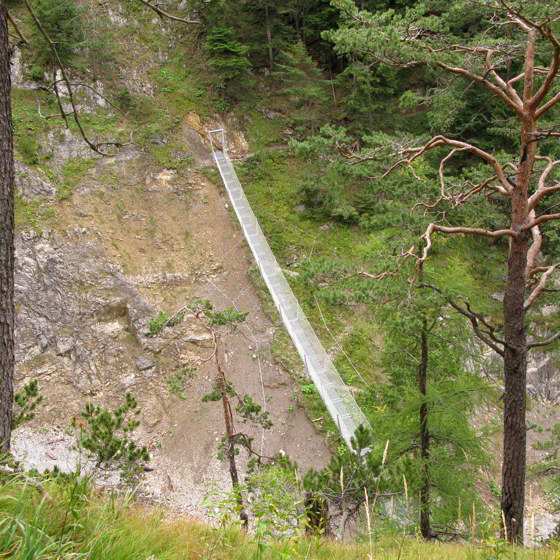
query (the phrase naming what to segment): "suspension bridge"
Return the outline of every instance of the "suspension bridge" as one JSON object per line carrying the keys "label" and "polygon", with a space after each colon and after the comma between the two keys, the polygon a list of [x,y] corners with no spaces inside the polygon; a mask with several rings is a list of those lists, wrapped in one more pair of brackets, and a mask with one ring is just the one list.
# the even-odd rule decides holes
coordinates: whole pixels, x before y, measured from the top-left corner
{"label": "suspension bridge", "polygon": [[[348,386],[346,386],[302,310],[271,250],[241,186],[227,152],[225,133],[223,129],[207,131],[213,156],[235,212],[243,231],[244,235],[284,324],[305,366],[306,371],[311,379],[346,443],[351,448],[350,440],[359,425],[371,428],[361,409],[357,404]],[[216,150],[214,146],[213,135],[219,135],[221,150]]]}

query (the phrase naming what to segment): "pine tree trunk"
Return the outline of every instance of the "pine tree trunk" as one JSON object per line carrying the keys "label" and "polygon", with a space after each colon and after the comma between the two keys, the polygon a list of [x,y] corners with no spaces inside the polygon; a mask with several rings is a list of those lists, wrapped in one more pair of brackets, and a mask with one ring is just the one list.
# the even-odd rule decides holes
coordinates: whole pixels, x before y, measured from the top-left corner
{"label": "pine tree trunk", "polygon": [[423,538],[428,539],[432,538],[432,533],[430,523],[430,472],[429,468],[430,450],[430,439],[428,427],[428,407],[426,401],[427,385],[428,350],[427,333],[427,319],[423,318],[421,337],[421,359],[418,378],[420,395],[422,395],[423,401],[420,407],[420,437],[421,455],[423,468],[422,477],[422,487],[420,493],[420,528]]}
{"label": "pine tree trunk", "polygon": [[504,299],[504,333],[505,337],[504,360],[504,426],[501,509],[505,526],[501,530],[510,542],[523,543],[524,506],[526,458],[526,383],[527,361],[527,338],[525,324],[525,291],[528,271],[526,271],[530,232],[520,230],[529,220],[528,202],[530,181],[537,150],[535,108],[532,103],[536,37],[537,31],[533,29],[529,31],[524,64],[523,105],[520,132],[520,160],[516,170],[514,187],[511,199],[511,229],[519,234],[510,241],[508,260],[508,273]]}
{"label": "pine tree trunk", "polygon": [[525,279],[525,270],[527,257],[528,235],[523,235],[511,242],[508,261],[508,280],[504,300],[504,322],[506,346],[504,352],[504,443],[502,473],[502,486],[501,507],[506,525],[505,530],[509,541],[523,542],[524,488],[525,484],[526,440],[525,406],[526,396],[526,378],[527,360],[524,301]]}
{"label": "pine tree trunk", "polygon": [[267,45],[268,49],[269,63],[269,70],[272,71],[274,63],[272,45],[271,29],[269,15],[269,11],[268,7],[267,0],[265,0],[265,7],[266,27]]}
{"label": "pine tree trunk", "polygon": [[[504,300],[504,331],[506,344],[504,350],[504,426],[501,509],[506,526],[502,528],[509,541],[523,543],[524,506],[526,455],[526,382],[527,360],[527,338],[525,324],[525,291],[527,276],[527,261],[530,233],[519,230],[528,221],[528,200],[529,184],[536,154],[536,144],[534,140],[536,131],[534,112],[526,101],[525,114],[521,121],[521,148],[520,161],[517,169],[515,186],[511,201],[512,206],[511,221],[512,229],[518,233],[517,237],[511,239],[508,257],[508,274]],[[533,33],[527,49],[525,65],[524,99],[529,100],[532,95],[532,67],[534,59],[534,35]]]}
{"label": "pine tree trunk", "polygon": [[243,523],[243,527],[246,531],[248,527],[248,516],[245,510],[242,496],[239,490],[239,480],[235,458],[235,447],[233,421],[231,409],[226,389],[225,375],[219,362],[217,362],[218,372],[218,378],[222,399],[225,425],[228,440],[227,453],[229,464],[230,475],[233,489],[236,494],[236,500],[240,510],[239,514],[240,518]]}
{"label": "pine tree trunk", "polygon": [[[527,342],[524,305],[525,297],[527,255],[529,246],[529,232],[520,232],[518,236],[510,241],[507,282],[504,298],[504,331],[506,344],[504,350],[504,425],[501,508],[505,521],[504,535],[512,542],[523,542],[524,493],[526,460],[526,392]],[[517,232],[527,219],[527,203],[529,178],[535,155],[535,142],[528,144],[527,141],[535,127],[534,121],[526,123],[522,126],[522,160],[518,169],[516,187],[512,197],[512,229]]]}
{"label": "pine tree trunk", "polygon": [[14,304],[13,299],[14,285],[13,281],[14,267],[14,236],[13,231],[14,223],[13,200],[14,174],[11,105],[10,51],[8,42],[7,11],[5,0],[0,0],[0,450],[8,451],[10,447],[13,392],[14,347]]}

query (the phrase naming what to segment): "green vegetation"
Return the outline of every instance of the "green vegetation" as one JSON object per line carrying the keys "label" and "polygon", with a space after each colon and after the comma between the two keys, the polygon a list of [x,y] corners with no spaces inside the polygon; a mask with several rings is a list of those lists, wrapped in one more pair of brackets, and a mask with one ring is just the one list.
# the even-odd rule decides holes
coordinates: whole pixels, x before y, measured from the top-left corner
{"label": "green vegetation", "polygon": [[250,64],[246,56],[248,48],[235,39],[235,31],[231,27],[217,26],[211,30],[206,39],[206,48],[210,54],[210,64],[215,67],[220,77],[225,85],[234,80],[241,80],[247,77]]}
{"label": "green vegetation", "polygon": [[55,210],[50,201],[38,198],[27,201],[20,196],[16,196],[15,201],[15,221],[17,229],[23,229],[28,227],[34,229],[37,234],[41,233],[44,227],[50,227],[54,224]]}
{"label": "green vegetation", "polygon": [[248,314],[248,312],[242,312],[238,311],[232,307],[230,307],[220,311],[212,311],[208,310],[204,312],[210,319],[210,324],[215,326],[226,325],[230,325],[238,323],[244,321]]}
{"label": "green vegetation", "polygon": [[186,311],[180,311],[171,316],[170,316],[164,311],[160,311],[156,316],[149,320],[147,326],[148,330],[145,334],[146,337],[153,337],[161,333],[167,327],[172,327],[182,322]]}
{"label": "green vegetation", "polygon": [[195,160],[185,149],[180,143],[172,142],[161,146],[153,146],[151,149],[152,156],[157,163],[163,167],[170,169],[178,170],[183,169],[193,164]]}
{"label": "green vegetation", "polygon": [[48,121],[39,115],[38,104],[45,113],[51,113],[56,112],[56,103],[53,97],[48,95],[44,92],[31,92],[27,90],[14,89],[12,93],[13,109],[12,113],[14,133],[14,141],[16,152],[27,165],[36,165],[49,158],[45,153],[41,154],[44,150],[43,143],[39,141],[40,135],[57,128],[57,121]]}
{"label": "green vegetation", "polygon": [[[247,534],[235,527],[215,528],[179,518],[166,518],[161,511],[147,509],[135,503],[130,495],[101,496],[88,480],[67,476],[46,475],[40,479],[41,486],[37,487],[18,474],[10,475],[3,474],[0,489],[0,548],[14,559],[52,560],[80,556],[94,560],[142,558],[157,560],[203,559],[244,560],[252,558],[302,560],[306,559],[323,560],[431,560],[435,558],[450,560],[487,560],[499,558],[505,560],[555,560],[558,550],[553,547],[531,550],[507,547],[496,539],[488,538],[477,545],[426,543],[394,533],[385,536],[373,533],[371,545],[365,534],[365,542],[349,544],[302,536],[273,539],[265,534]],[[285,491],[285,476],[276,479],[272,470],[269,477],[268,491],[261,498],[264,516],[270,514],[274,505],[278,505],[277,524],[281,523],[283,515],[288,513],[282,500],[292,496]],[[263,500],[270,494],[274,496],[274,501]]]}
{"label": "green vegetation", "polygon": [[[72,62],[76,49],[83,46],[84,37],[83,10],[75,0],[68,0],[64,2],[57,0],[38,0],[33,4],[33,9],[45,32],[49,38],[56,46],[57,53],[63,65],[67,65]],[[31,73],[33,78],[42,79],[44,73],[57,67],[57,61],[51,49],[39,29],[33,26],[32,45],[36,54],[34,64]]]}
{"label": "green vegetation", "polygon": [[171,393],[176,395],[183,400],[187,398],[185,391],[189,383],[194,377],[196,372],[196,368],[189,366],[185,366],[175,371],[168,377],[167,382],[168,388]]}
{"label": "green vegetation", "polygon": [[[193,27],[161,22],[136,2],[124,1],[118,30],[106,19],[73,1],[39,0],[34,7],[76,80],[102,81],[105,93],[125,114],[99,108],[81,116],[87,134],[132,142],[148,156],[149,165],[183,171],[195,162],[185,144],[184,125],[193,110],[206,124],[216,121],[217,110],[243,128],[253,155],[237,166],[240,179],[271,246],[305,312],[375,429],[375,437],[359,432],[358,453],[340,444],[338,432],[284,330],[275,330],[272,353],[299,380],[293,398],[328,436],[335,455],[327,470],[309,475],[307,491],[338,506],[340,515],[358,515],[366,487],[370,499],[390,499],[406,519],[429,518],[434,534],[421,530],[426,538],[462,529],[462,537],[470,534],[473,508],[481,518],[497,519],[491,504],[484,504],[477,488],[487,487],[495,499],[499,495],[487,452],[486,425],[475,434],[470,420],[490,392],[497,401],[504,379],[493,371],[484,384],[487,362],[471,339],[470,326],[449,304],[451,300],[474,310],[499,339],[503,336],[503,303],[507,240],[438,234],[420,276],[438,291],[414,287],[419,275],[415,262],[428,222],[492,230],[507,227],[512,205],[495,190],[478,199],[457,199],[460,185],[480,185],[489,167],[467,150],[458,150],[446,163],[446,196],[440,183],[440,163],[447,153],[440,147],[387,174],[393,157],[439,133],[488,149],[512,176],[522,148],[512,115],[492,93],[476,87],[466,76],[445,77],[437,63],[462,64],[464,52],[486,79],[513,79],[522,71],[517,30],[508,23],[486,29],[488,22],[503,15],[503,2],[487,14],[488,4],[393,1],[374,1],[359,5],[346,0],[293,2],[197,2],[201,25]],[[400,536],[402,528],[376,503],[373,531],[368,532],[380,550],[355,547],[352,552],[301,538],[274,543],[269,538],[284,524],[299,523],[303,488],[285,473],[260,471],[262,494],[254,493],[258,521],[256,539],[228,531],[190,529],[202,542],[190,545],[195,557],[311,558],[349,556],[495,558],[522,553],[490,538],[482,550],[422,547]],[[78,157],[53,165],[57,140],[64,141],[62,119],[44,119],[58,110],[52,92],[13,90],[15,145],[18,158],[35,172],[42,173],[57,190],[56,201],[16,199],[16,224],[39,231],[55,222],[56,203],[69,198],[97,160]],[[136,404],[128,403],[112,412],[90,406],[84,418],[91,433],[81,445],[104,463],[129,454],[128,441],[113,434],[133,432]],[[547,20],[538,30],[535,89],[543,85],[543,72],[554,48],[545,35],[559,30],[552,3],[525,2],[523,15]],[[558,508],[558,432],[555,426],[547,440],[534,445],[546,456],[533,470],[540,475],[553,505]],[[32,79],[40,81],[55,69],[49,49],[27,19],[22,27],[33,43],[23,56]],[[553,108],[543,122],[543,135],[528,143],[538,145],[537,171],[560,156],[557,139],[558,108]],[[270,421],[248,395],[241,397],[224,380],[204,400],[237,399],[237,414],[262,426]],[[188,308],[211,329],[239,323],[248,315],[232,308],[214,312],[209,301],[200,299]],[[542,223],[544,239],[538,258],[543,267],[553,263],[560,244],[559,223]],[[148,322],[146,337],[154,337],[183,320],[186,309],[172,316],[162,310]],[[169,391],[184,400],[194,370],[184,366],[166,378]],[[530,314],[536,338],[559,325],[558,313],[540,316],[537,309]],[[488,39],[495,50],[493,67],[483,60],[475,64],[477,46]],[[281,323],[256,271],[252,273],[269,315],[278,327]],[[87,529],[76,525],[58,553],[86,551],[72,539]],[[224,454],[232,442],[250,450],[250,438],[228,434],[221,444]],[[155,543],[146,545],[146,556],[171,557]],[[548,195],[545,210],[552,212],[560,203],[560,192]],[[471,47],[442,55],[443,48],[462,40]],[[232,518],[239,514],[239,495],[227,497]],[[281,520],[265,521],[275,508],[291,512]],[[21,527],[9,521],[2,535],[19,535]],[[155,237],[157,220],[153,214],[144,232]],[[274,479],[289,489],[280,501]],[[125,194],[116,209],[122,220],[126,210]],[[545,292],[546,304],[558,303],[558,295]],[[202,172],[215,182],[220,180],[214,168]],[[555,167],[546,184],[555,184],[560,177]],[[24,409],[37,396],[31,393],[21,401]],[[492,523],[476,526],[479,539]],[[523,79],[516,79],[513,89],[521,95]],[[110,177],[110,188],[120,187],[119,177]],[[373,449],[363,462],[359,449]],[[398,544],[387,543],[386,535],[394,535]],[[56,542],[46,530],[44,543]],[[55,494],[67,492],[52,482]],[[109,547],[102,553],[119,558]],[[101,442],[101,431],[111,436]],[[426,356],[427,368],[418,366]]]}
{"label": "green vegetation", "polygon": [[33,419],[35,415],[34,409],[42,402],[43,397],[39,392],[39,388],[38,381],[35,379],[24,385],[21,391],[17,392],[14,396],[14,408],[12,412],[12,430],[15,430],[20,425]]}
{"label": "green vegetation", "polygon": [[95,165],[96,160],[92,158],[86,159],[75,157],[67,160],[62,167],[61,171],[62,177],[62,182],[58,186],[58,191],[57,195],[59,200],[64,200],[70,197],[74,188],[78,185],[87,172]]}
{"label": "green vegetation", "polygon": [[145,446],[140,446],[133,440],[133,433],[140,424],[136,417],[142,412],[137,407],[137,401],[131,394],[127,392],[123,405],[112,410],[107,410],[92,403],[85,403],[84,410],[80,413],[81,419],[74,418],[71,427],[79,429],[78,442],[78,448],[84,450],[88,456],[95,462],[95,467],[105,470],[110,469],[121,471],[121,478],[127,481],[134,481],[143,469],[143,464],[151,459]]}
{"label": "green vegetation", "polygon": [[145,334],[145,336],[150,337],[156,336],[162,332],[166,325],[169,318],[166,312],[162,311],[160,313],[151,319],[148,323],[148,330]]}

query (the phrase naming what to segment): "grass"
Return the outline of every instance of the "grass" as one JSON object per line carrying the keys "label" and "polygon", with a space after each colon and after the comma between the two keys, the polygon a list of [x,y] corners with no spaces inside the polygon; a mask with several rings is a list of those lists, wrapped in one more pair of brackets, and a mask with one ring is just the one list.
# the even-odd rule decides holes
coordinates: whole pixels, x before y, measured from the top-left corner
{"label": "grass", "polygon": [[30,200],[24,200],[21,196],[17,195],[14,200],[14,213],[16,229],[18,231],[26,229],[33,229],[37,234],[41,234],[44,228],[50,228],[55,224],[56,212],[50,201],[41,198],[37,198]]}
{"label": "grass", "polygon": [[186,399],[185,391],[189,383],[194,377],[196,372],[196,368],[189,366],[185,366],[173,372],[167,380],[167,385],[170,393],[177,395],[181,399]]}
{"label": "grass", "polygon": [[58,186],[57,195],[59,200],[64,200],[70,197],[74,189],[90,169],[95,166],[96,160],[92,158],[84,159],[85,158],[74,157],[66,161],[61,168],[62,180]]}
{"label": "grass", "polygon": [[42,479],[40,489],[21,475],[9,476],[3,475],[0,490],[0,547],[3,557],[20,560],[52,560],[64,558],[81,558],[91,560],[212,560],[286,559],[295,560],[382,560],[430,560],[434,559],[465,560],[490,559],[495,558],[525,560],[552,560],[558,557],[558,548],[551,547],[535,550],[511,548],[491,539],[482,544],[461,546],[453,544],[425,543],[414,538],[395,535],[389,538],[374,539],[371,545],[366,543],[339,543],[326,539],[300,537],[290,539],[268,540],[265,545],[251,533],[247,534],[235,527],[215,528],[180,517],[167,518],[162,511],[137,504],[131,495],[102,494],[92,488],[85,479],[77,481],[72,477]]}
{"label": "grass", "polygon": [[28,165],[36,165],[51,158],[52,153],[41,154],[41,144],[38,139],[38,135],[43,134],[59,126],[59,123],[40,118],[38,107],[39,103],[42,112],[49,115],[58,109],[52,104],[52,97],[44,92],[38,92],[14,88],[12,92],[12,111],[14,134],[14,146],[22,161]]}

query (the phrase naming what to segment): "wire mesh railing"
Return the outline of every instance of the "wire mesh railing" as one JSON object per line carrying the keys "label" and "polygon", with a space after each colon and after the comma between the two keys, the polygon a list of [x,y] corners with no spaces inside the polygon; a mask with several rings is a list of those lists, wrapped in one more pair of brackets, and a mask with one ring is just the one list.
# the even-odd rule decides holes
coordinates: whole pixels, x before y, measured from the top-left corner
{"label": "wire mesh railing", "polygon": [[[354,399],[350,389],[344,383],[301,308],[272,252],[247,199],[228,156],[225,141],[224,131],[221,129],[208,132],[213,156],[246,239],[284,324],[304,364],[305,368],[346,443],[350,447],[350,440],[359,425],[370,426],[362,411]],[[216,151],[212,142],[212,134],[220,133],[222,151]]]}

